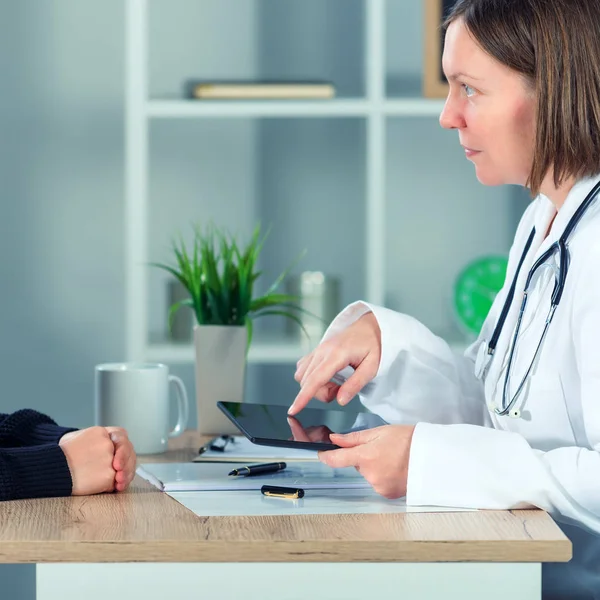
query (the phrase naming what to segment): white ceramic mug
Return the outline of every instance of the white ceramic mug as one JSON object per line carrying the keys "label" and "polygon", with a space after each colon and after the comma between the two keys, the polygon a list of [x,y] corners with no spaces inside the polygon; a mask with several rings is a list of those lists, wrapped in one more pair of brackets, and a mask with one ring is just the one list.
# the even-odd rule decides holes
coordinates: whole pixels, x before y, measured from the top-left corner
{"label": "white ceramic mug", "polygon": [[[101,426],[119,426],[125,428],[138,454],[161,453],[167,449],[168,438],[179,436],[184,432],[187,426],[189,410],[188,398],[185,387],[180,378],[170,374],[167,366],[160,363],[105,363],[95,367],[95,423]],[[169,416],[170,394],[169,386],[172,382],[177,393],[178,411],[177,425],[169,432]]]}

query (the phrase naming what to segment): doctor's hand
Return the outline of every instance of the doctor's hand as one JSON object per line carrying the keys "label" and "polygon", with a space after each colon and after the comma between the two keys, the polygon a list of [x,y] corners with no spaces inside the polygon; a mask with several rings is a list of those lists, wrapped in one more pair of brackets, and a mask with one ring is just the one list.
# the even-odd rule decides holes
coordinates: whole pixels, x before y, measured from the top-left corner
{"label": "doctor's hand", "polygon": [[[309,402],[314,397],[323,402],[330,402],[337,398],[339,405],[346,405],[378,372],[381,354],[381,332],[377,321],[373,313],[369,311],[346,329],[330,339],[322,343],[309,354],[300,359],[297,364],[297,370],[294,377],[300,383],[301,389],[288,411],[291,416],[301,411]],[[354,372],[341,386],[330,381],[335,374],[348,366],[354,367]]]}
{"label": "doctor's hand", "polygon": [[320,451],[318,454],[320,461],[333,468],[353,466],[363,475],[377,493],[389,499],[399,498],[406,495],[410,449],[415,425],[385,425],[380,427],[343,434],[331,434],[331,442],[342,447],[336,450]]}

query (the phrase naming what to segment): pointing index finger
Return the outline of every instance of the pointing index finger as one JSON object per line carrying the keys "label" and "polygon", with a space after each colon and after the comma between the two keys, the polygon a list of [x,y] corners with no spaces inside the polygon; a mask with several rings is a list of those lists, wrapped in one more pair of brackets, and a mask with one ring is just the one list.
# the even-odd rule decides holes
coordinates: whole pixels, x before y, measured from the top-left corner
{"label": "pointing index finger", "polygon": [[340,369],[339,365],[334,365],[322,365],[313,371],[308,378],[288,410],[288,415],[295,415],[303,409],[317,393],[321,388],[331,381],[337,385],[341,385],[337,374]]}

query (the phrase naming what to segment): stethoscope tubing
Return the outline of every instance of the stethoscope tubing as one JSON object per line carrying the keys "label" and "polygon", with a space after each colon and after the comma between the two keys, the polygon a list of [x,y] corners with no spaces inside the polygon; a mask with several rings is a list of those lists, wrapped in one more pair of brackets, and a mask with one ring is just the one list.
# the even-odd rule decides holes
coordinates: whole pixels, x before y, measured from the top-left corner
{"label": "stethoscope tubing", "polygon": [[[569,255],[567,245],[569,238],[584,214],[600,192],[600,182],[598,182],[588,194],[569,221],[558,241],[551,245],[535,262],[528,274],[526,281],[514,335],[510,345],[506,376],[504,382],[501,407],[493,407],[494,412],[499,416],[509,415],[516,417],[520,417],[520,411],[513,409],[523,390],[538,356],[552,320],[562,297],[565,287],[569,264]],[[509,390],[510,373],[514,357],[514,353],[523,317],[527,304],[529,287],[536,272],[558,251],[559,259],[558,274],[552,294],[550,309],[545,323],[543,332],[538,344],[533,358],[514,395],[507,405],[506,400]],[[535,226],[530,234],[522,254],[508,294],[504,304],[498,321],[485,351],[486,358],[485,363],[479,376],[483,379],[494,354],[498,340],[502,331],[515,295],[517,281],[523,264],[530,250],[536,231]]]}

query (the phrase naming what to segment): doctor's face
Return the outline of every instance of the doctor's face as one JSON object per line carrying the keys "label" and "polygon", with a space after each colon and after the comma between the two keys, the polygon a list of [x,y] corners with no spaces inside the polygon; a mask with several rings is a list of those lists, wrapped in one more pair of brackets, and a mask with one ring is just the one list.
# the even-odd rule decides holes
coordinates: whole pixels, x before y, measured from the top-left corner
{"label": "doctor's face", "polygon": [[458,130],[460,144],[464,147],[466,158],[474,163],[478,180],[485,185],[517,184],[525,185],[531,170],[533,155],[535,123],[535,97],[523,76],[497,61],[481,49],[465,27],[462,20],[458,19],[450,24],[447,31],[443,56],[443,68],[450,85],[449,94],[440,118],[440,124],[445,128]]}

